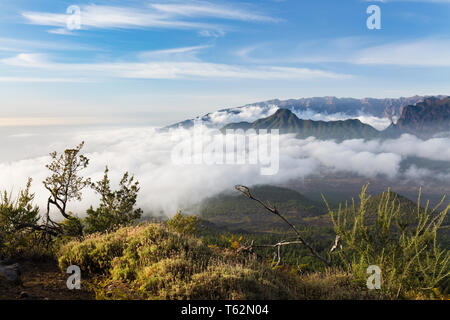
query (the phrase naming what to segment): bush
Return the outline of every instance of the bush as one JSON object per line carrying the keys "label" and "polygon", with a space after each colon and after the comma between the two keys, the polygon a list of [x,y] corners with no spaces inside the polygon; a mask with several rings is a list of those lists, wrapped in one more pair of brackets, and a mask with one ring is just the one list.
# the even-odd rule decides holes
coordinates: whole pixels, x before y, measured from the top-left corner
{"label": "bush", "polygon": [[195,215],[185,216],[179,211],[173,218],[169,219],[166,223],[170,230],[177,232],[184,235],[191,235],[195,234],[198,230],[198,228],[200,223],[200,219]]}
{"label": "bush", "polygon": [[18,197],[14,200],[12,195],[4,191],[0,199],[0,258],[3,257],[9,258],[19,256],[34,255],[39,242],[42,238],[42,234],[37,230],[37,223],[39,219],[39,208],[33,204],[34,196],[30,191],[32,179],[29,179],[25,188],[19,192]]}
{"label": "bush", "polygon": [[63,232],[63,235],[69,237],[79,237],[83,235],[84,228],[83,221],[83,220],[77,217],[70,214],[70,219],[64,219],[62,223],[61,224]]}
{"label": "bush", "polygon": [[137,195],[139,191],[138,181],[134,181],[134,176],[129,177],[128,171],[124,174],[120,182],[118,190],[112,191],[110,185],[110,181],[108,175],[108,167],[106,167],[103,179],[92,185],[93,189],[101,196],[100,205],[95,211],[91,206],[87,211],[87,217],[85,218],[86,228],[86,232],[90,233],[110,231],[120,226],[126,226],[131,224],[142,217],[142,209],[134,209],[137,199]]}
{"label": "bush", "polygon": [[151,223],[133,227],[126,227],[109,234],[96,234],[88,236],[85,240],[74,240],[64,245],[59,252],[59,264],[62,270],[73,264],[80,266],[86,272],[90,272],[97,279],[92,285],[98,299],[273,299],[307,299],[311,296],[320,299],[346,298],[350,299],[369,298],[374,296],[350,280],[350,276],[340,273],[336,276],[322,277],[321,282],[306,281],[306,276],[299,276],[287,267],[274,269],[252,256],[239,255],[234,249],[221,249],[205,245],[200,239],[172,232],[165,225]]}
{"label": "bush", "polygon": [[420,193],[416,212],[403,211],[397,197],[392,197],[390,191],[385,192],[378,202],[378,206],[374,215],[368,214],[367,205],[370,197],[366,195],[367,186],[364,186],[361,193],[359,206],[355,205],[354,200],[351,206],[340,207],[337,211],[329,209],[336,233],[340,236],[344,244],[344,249],[339,253],[347,271],[351,273],[364,284],[367,278],[366,270],[369,265],[378,265],[382,271],[382,280],[381,289],[389,296],[395,298],[415,294],[427,289],[431,290],[441,281],[449,275],[449,265],[450,253],[448,249],[441,249],[436,240],[436,234],[445,218],[450,206],[439,212],[438,208],[442,203],[430,211],[428,202],[425,208],[420,207]]}

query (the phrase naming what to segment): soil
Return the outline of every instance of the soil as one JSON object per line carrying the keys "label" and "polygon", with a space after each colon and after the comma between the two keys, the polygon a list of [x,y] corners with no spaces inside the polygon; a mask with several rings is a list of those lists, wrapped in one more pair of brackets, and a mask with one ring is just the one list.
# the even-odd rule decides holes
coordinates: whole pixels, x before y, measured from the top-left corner
{"label": "soil", "polygon": [[8,283],[4,281],[0,281],[0,300],[15,300],[19,299],[38,300],[88,300],[95,299],[95,295],[89,288],[83,287],[83,278],[81,278],[81,289],[77,290],[69,290],[66,285],[66,281],[70,275],[62,272],[58,267],[55,261],[40,262],[24,261],[19,262],[21,275],[21,284],[16,284]]}

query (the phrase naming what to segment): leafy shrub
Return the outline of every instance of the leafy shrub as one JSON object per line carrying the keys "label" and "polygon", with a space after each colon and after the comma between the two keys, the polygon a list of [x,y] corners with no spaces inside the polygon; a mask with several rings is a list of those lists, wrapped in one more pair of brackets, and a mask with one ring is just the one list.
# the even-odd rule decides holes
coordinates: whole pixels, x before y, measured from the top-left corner
{"label": "leafy shrub", "polygon": [[0,201],[0,256],[7,257],[33,255],[38,252],[37,247],[43,235],[39,233],[37,224],[39,219],[39,208],[33,204],[34,196],[30,191],[32,179],[29,179],[25,188],[19,192],[18,197],[14,200],[12,196],[5,191],[1,196]]}
{"label": "leafy shrub", "polygon": [[170,230],[177,232],[184,235],[190,235],[195,234],[198,230],[198,229],[200,222],[198,216],[194,215],[185,216],[179,211],[173,218],[169,219],[166,223]]}
{"label": "leafy shrub", "polygon": [[78,237],[83,235],[84,226],[83,224],[83,220],[71,214],[70,213],[71,218],[69,219],[64,219],[61,224],[63,230],[63,234],[64,236],[73,237]]}
{"label": "leafy shrub", "polygon": [[368,215],[367,206],[370,197],[366,195],[367,186],[363,186],[359,199],[360,203],[356,206],[354,200],[351,206],[340,207],[337,211],[329,209],[336,233],[340,236],[344,244],[344,249],[339,253],[347,271],[358,277],[363,285],[367,278],[366,270],[369,265],[378,265],[382,271],[382,290],[390,296],[395,298],[433,288],[441,281],[449,276],[449,267],[450,253],[448,249],[441,249],[436,240],[436,233],[445,218],[450,206],[439,212],[438,209],[442,202],[430,211],[428,201],[424,209],[420,205],[420,192],[416,212],[403,211],[397,198],[391,197],[390,190],[384,193],[379,201],[375,215]]}
{"label": "leafy shrub", "polygon": [[134,209],[137,199],[137,195],[139,191],[138,181],[134,181],[134,176],[129,176],[128,171],[124,174],[120,182],[118,190],[111,190],[110,181],[108,175],[109,169],[106,167],[103,179],[92,185],[93,189],[101,196],[99,207],[94,210],[91,206],[87,211],[87,217],[85,218],[86,228],[86,232],[90,233],[110,231],[119,226],[124,226],[132,224],[142,216],[142,209]]}
{"label": "leafy shrub", "polygon": [[217,247],[209,247],[197,238],[173,232],[163,224],[150,223],[134,227],[124,227],[112,233],[90,235],[84,240],[74,240],[64,245],[59,252],[59,264],[62,270],[72,263],[80,266],[82,270],[92,273],[97,279],[92,285],[98,299],[305,299],[315,291],[314,298],[338,298],[339,293],[344,298],[354,299],[372,297],[354,283],[348,284],[348,275],[342,275],[339,281],[334,278],[324,279],[317,286],[312,282],[306,283],[294,272],[282,268],[274,269],[258,260],[256,257],[240,255],[233,249],[221,249]]}

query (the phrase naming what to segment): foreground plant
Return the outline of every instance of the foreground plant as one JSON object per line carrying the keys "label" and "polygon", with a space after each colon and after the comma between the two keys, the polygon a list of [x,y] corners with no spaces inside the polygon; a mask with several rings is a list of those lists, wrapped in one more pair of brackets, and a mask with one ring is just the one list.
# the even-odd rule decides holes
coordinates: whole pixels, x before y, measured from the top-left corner
{"label": "foreground plant", "polygon": [[358,206],[353,199],[351,206],[346,203],[344,207],[340,205],[337,210],[331,210],[327,203],[336,234],[342,239],[344,249],[338,253],[346,269],[364,282],[367,277],[366,270],[369,265],[376,265],[380,267],[382,272],[382,278],[381,289],[389,295],[394,298],[435,288],[439,283],[450,275],[450,251],[446,248],[440,248],[437,239],[437,233],[447,215],[450,205],[439,211],[444,202],[445,197],[433,208],[429,209],[429,201],[423,209],[420,204],[421,198],[420,190],[416,211],[402,210],[399,199],[391,194],[389,190],[383,194],[378,202],[375,212],[369,211],[370,197],[366,195],[367,185],[362,188]]}

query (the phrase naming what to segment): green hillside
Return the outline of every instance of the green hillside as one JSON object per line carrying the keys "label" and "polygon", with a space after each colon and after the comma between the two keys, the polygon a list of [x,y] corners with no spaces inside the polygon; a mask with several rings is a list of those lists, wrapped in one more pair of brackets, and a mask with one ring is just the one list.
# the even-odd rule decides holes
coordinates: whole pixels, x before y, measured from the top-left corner
{"label": "green hillside", "polygon": [[[200,208],[200,217],[219,226],[225,226],[231,230],[241,230],[257,232],[264,232],[279,228],[284,229],[285,225],[280,222],[278,218],[272,215],[252,201],[249,200],[236,191],[232,193],[224,193],[207,199],[202,202]],[[263,185],[265,186],[256,186],[252,188],[252,193],[257,197],[274,205],[287,217],[294,223],[301,223],[302,219],[306,217],[310,217],[319,215],[325,213],[325,207],[321,204],[309,199],[297,192],[289,189],[279,187]]]}

